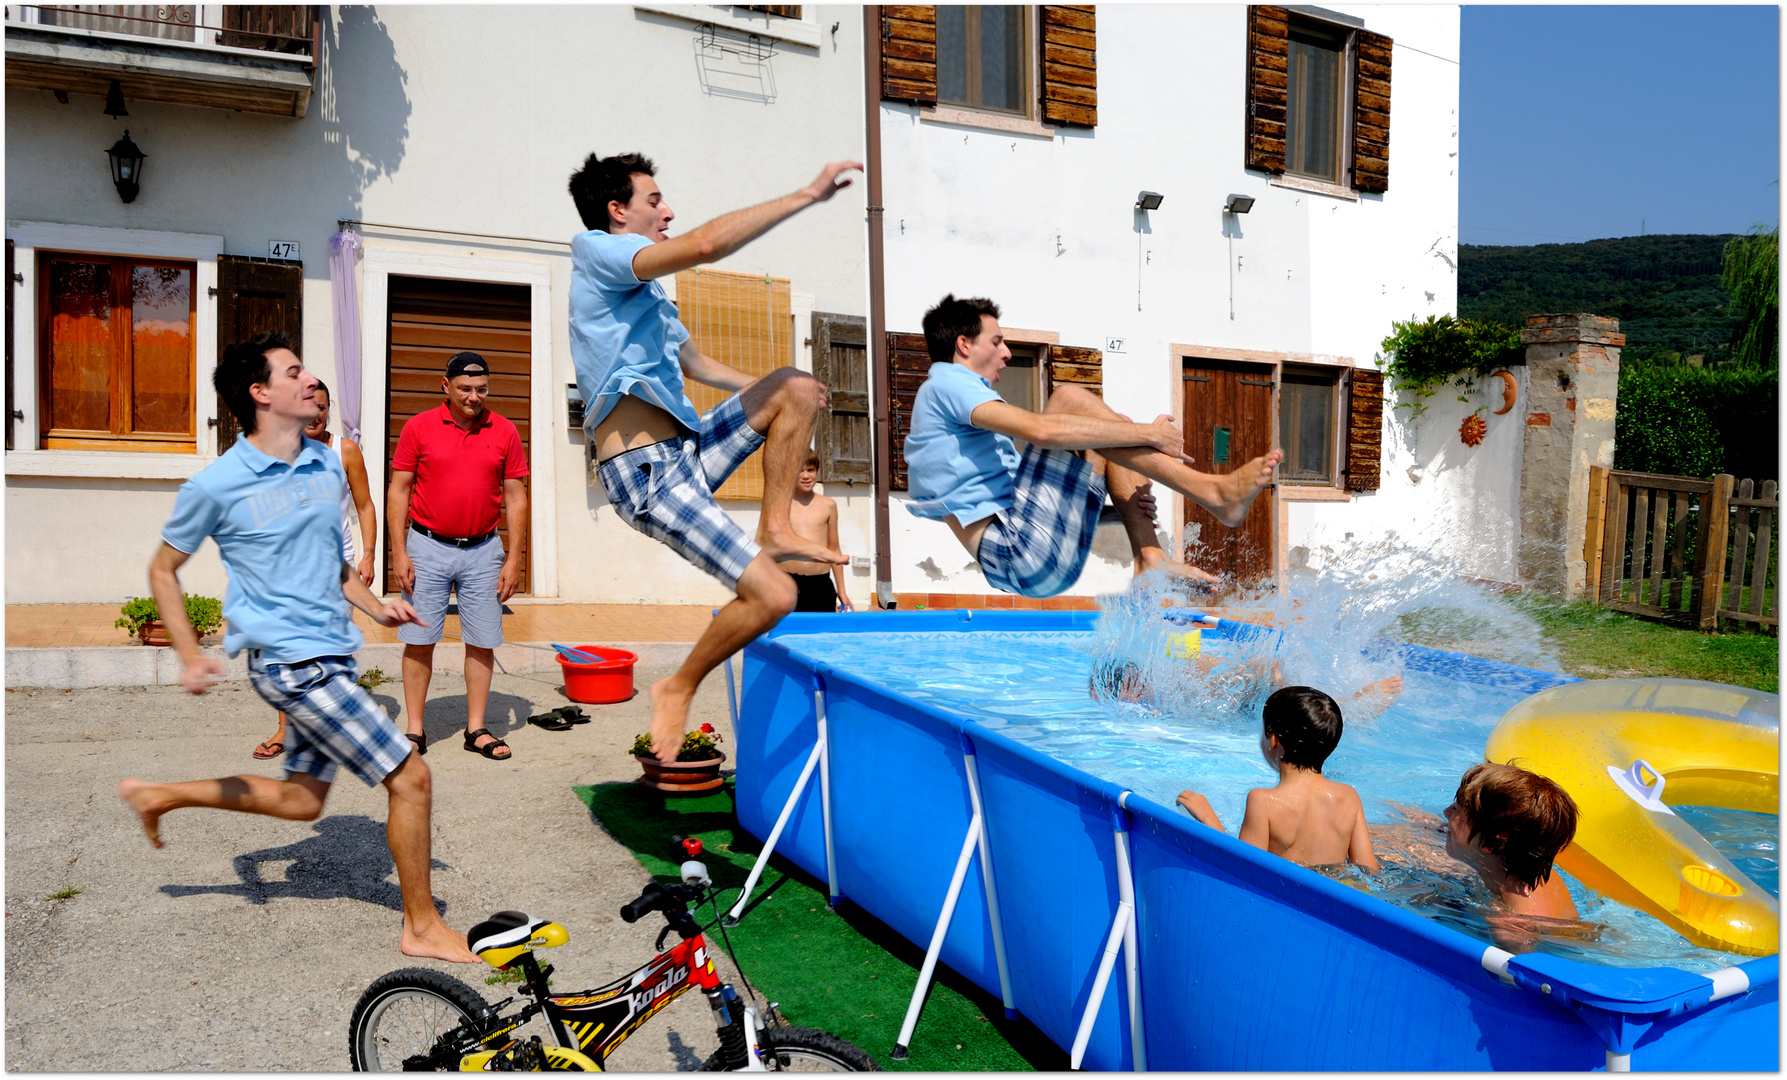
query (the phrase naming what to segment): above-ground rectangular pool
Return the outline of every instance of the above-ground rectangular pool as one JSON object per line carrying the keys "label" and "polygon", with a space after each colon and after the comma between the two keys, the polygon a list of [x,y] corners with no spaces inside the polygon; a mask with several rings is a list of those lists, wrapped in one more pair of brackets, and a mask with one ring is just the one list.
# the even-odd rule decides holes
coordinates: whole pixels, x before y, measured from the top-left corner
{"label": "above-ground rectangular pool", "polygon": [[[1086,1068],[1217,1069],[1597,1069],[1778,1069],[1778,957],[1669,966],[1612,966],[1541,951],[1513,956],[1474,937],[1198,824],[1172,805],[1166,784],[1105,782],[1001,730],[998,702],[968,715],[947,696],[903,694],[827,661],[826,634],[923,635],[940,668],[952,659],[948,636],[1020,631],[1091,634],[1093,614],[976,611],[792,616],[745,651],[736,730],[736,788],[741,825],[767,839],[811,757],[822,723],[828,747],[775,849],[922,948],[930,942],[979,803],[990,875],[976,855],[942,945],[941,960],[1008,1004],[1065,1049],[1080,1039]],[[1461,694],[1550,685],[1560,678],[1449,654],[1410,649],[1406,666],[1454,680]],[[1089,1030],[1081,1022],[1100,983],[1101,961],[1108,980]],[[1111,931],[1120,910],[1134,915],[1129,934]],[[1066,688],[1084,684],[1084,669],[1067,674]],[[829,792],[830,860],[822,794]],[[1011,709],[1032,707],[1014,690]],[[1105,955],[1126,940],[1121,961]]]}

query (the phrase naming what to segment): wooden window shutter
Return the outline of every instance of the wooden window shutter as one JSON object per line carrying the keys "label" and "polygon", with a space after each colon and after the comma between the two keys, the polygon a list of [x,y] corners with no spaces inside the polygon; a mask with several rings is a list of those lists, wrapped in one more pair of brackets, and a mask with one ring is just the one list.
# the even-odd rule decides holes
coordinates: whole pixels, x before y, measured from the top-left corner
{"label": "wooden window shutter", "polygon": [[1040,7],[1042,54],[1040,96],[1042,121],[1051,124],[1090,127],[1095,126],[1097,118],[1095,15],[1092,5],[1051,5]]}
{"label": "wooden window shutter", "polygon": [[863,317],[814,312],[812,319],[812,336],[814,375],[829,388],[829,411],[819,417],[816,432],[816,450],[820,459],[820,479],[826,482],[871,483],[873,472],[868,376],[867,323]]}
{"label": "wooden window shutter", "polygon": [[8,238],[5,243],[5,370],[5,447],[8,451],[14,448],[14,341],[14,241]]}
{"label": "wooden window shutter", "polygon": [[1288,8],[1273,6],[1248,6],[1247,104],[1245,138],[1245,167],[1275,172],[1284,172],[1286,161],[1287,71],[1289,45]]}
{"label": "wooden window shutter", "polygon": [[889,100],[935,105],[937,99],[936,12],[935,6],[882,6],[881,11],[882,98]]}
{"label": "wooden window shutter", "polygon": [[[267,330],[283,332],[302,348],[302,263],[294,261],[278,261],[220,254],[218,265],[218,361],[222,360],[224,350]],[[227,450],[241,433],[240,426],[219,394],[217,401],[218,454]]]}
{"label": "wooden window shutter", "polygon": [[890,409],[891,489],[908,490],[907,467],[904,455],[904,446],[911,429],[912,412],[916,394],[928,374],[931,362],[922,333],[891,333],[887,334],[887,352],[889,369]]}
{"label": "wooden window shutter", "polygon": [[1102,353],[1098,349],[1057,346],[1048,346],[1044,361],[1046,375],[1043,389],[1045,398],[1058,386],[1065,384],[1077,385],[1102,396]]}
{"label": "wooden window shutter", "polygon": [[1380,488],[1382,467],[1383,375],[1375,370],[1354,368],[1350,373],[1346,433],[1346,488],[1352,491],[1374,491]]}
{"label": "wooden window shutter", "polygon": [[1392,41],[1389,37],[1359,29],[1355,42],[1355,91],[1353,137],[1353,187],[1358,191],[1385,192],[1388,185]]}

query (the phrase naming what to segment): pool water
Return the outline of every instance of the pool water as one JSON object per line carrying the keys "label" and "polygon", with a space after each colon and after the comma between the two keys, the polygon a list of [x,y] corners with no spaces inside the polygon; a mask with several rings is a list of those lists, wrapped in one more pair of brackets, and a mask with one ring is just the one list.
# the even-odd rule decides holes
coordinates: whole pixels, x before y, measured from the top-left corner
{"label": "pool water", "polygon": [[[1269,686],[1195,675],[1195,667],[1182,660],[1171,668],[1180,675],[1148,704],[1102,700],[1089,692],[1090,676],[1104,646],[1091,631],[983,631],[972,633],[900,633],[784,634],[777,640],[799,655],[980,724],[1040,752],[1169,807],[1188,788],[1206,795],[1230,835],[1238,834],[1247,790],[1277,781],[1260,754],[1258,706]],[[1463,770],[1478,762],[1492,726],[1530,690],[1460,681],[1423,671],[1401,671],[1404,690],[1375,718],[1350,698],[1359,685],[1402,669],[1391,653],[1351,663],[1344,675],[1352,684],[1321,686],[1337,698],[1348,721],[1340,744],[1324,766],[1324,775],[1358,789],[1381,861],[1409,843],[1439,843],[1432,825],[1409,824],[1401,807],[1437,814],[1450,803]],[[1538,949],[1589,962],[1628,967],[1671,966],[1702,973],[1750,959],[1696,947],[1652,916],[1603,899],[1564,875],[1585,926],[1562,928],[1539,939]],[[1488,944],[1489,896],[1473,876],[1458,877],[1410,864],[1387,865],[1384,873],[1369,878],[1354,869],[1345,871],[1383,899],[1451,926]],[[1778,817],[1708,808],[1677,810],[1755,882],[1778,897]],[[1204,636],[1200,652],[1213,660],[1245,660],[1251,648]]]}

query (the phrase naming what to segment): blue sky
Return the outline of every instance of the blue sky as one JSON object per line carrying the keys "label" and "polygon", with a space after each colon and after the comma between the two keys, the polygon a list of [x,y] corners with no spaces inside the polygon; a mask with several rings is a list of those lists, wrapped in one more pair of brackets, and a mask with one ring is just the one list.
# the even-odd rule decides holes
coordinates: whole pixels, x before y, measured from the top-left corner
{"label": "blue sky", "polygon": [[1758,221],[1774,226],[1779,218],[1780,138],[1779,11],[1773,6],[1466,6],[1462,10],[1459,241],[1477,244],[1536,244],[1641,234],[1743,232]]}

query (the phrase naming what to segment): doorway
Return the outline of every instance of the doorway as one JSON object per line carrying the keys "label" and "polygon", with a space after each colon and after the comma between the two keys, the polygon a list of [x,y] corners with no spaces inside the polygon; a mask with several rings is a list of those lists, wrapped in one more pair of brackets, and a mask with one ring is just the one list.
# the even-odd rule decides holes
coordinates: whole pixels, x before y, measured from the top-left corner
{"label": "doorway", "polygon": [[[1185,452],[1195,459],[1194,469],[1223,475],[1271,449],[1275,369],[1270,365],[1207,360],[1187,357],[1184,361],[1182,375]],[[1270,588],[1273,583],[1272,542],[1275,510],[1273,493],[1269,488],[1255,500],[1245,521],[1237,527],[1224,526],[1192,500],[1184,499],[1186,536],[1196,532],[1196,541],[1187,542],[1185,556],[1190,563],[1247,589]]]}
{"label": "doorway", "polygon": [[[458,351],[474,351],[485,357],[490,369],[490,393],[485,406],[514,424],[531,463],[531,293],[530,286],[392,275],[389,279],[388,359],[386,417],[385,490],[389,489],[392,460],[403,425],[408,419],[443,404],[442,380],[448,358]],[[406,524],[387,522],[385,532],[385,594],[398,592],[390,575],[392,529]],[[524,542],[518,595],[530,595],[532,545]],[[505,516],[499,519],[499,535],[506,550],[513,550]],[[531,475],[524,480],[532,500]]]}

